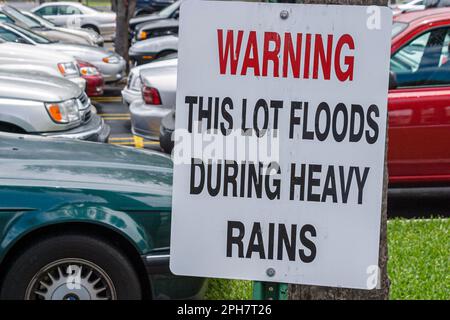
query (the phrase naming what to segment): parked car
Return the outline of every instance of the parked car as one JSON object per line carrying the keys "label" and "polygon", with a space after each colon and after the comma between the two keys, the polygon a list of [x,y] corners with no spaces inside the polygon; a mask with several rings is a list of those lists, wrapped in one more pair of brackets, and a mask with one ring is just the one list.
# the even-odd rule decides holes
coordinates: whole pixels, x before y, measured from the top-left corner
{"label": "parked car", "polygon": [[25,44],[6,42],[0,38],[0,71],[22,72],[26,71],[30,71],[42,73],[64,78],[71,81],[84,90],[87,82],[81,77],[79,68],[76,59],[72,56],[53,50],[32,46]]}
{"label": "parked car", "polygon": [[47,75],[25,72],[0,72],[0,131],[4,132],[23,133],[53,137],[59,137],[104,142],[108,140],[110,129],[96,113],[87,96],[79,87],[67,80]]}
{"label": "parked car", "polygon": [[87,62],[83,61],[78,61],[81,77],[86,80],[86,88],[85,93],[90,97],[101,96],[104,92],[104,79],[102,75],[98,69],[93,65]]}
{"label": "parked car", "polygon": [[106,49],[95,46],[90,46],[73,44],[55,43],[44,37],[37,34],[30,30],[14,25],[4,23],[0,25],[0,37],[7,41],[32,45],[64,53],[72,56],[79,60],[89,62],[98,68],[106,82],[112,82],[121,80],[125,74],[126,62],[122,57],[117,54],[107,51]]}
{"label": "parked car", "polygon": [[60,31],[72,34],[81,37],[87,41],[89,45],[104,46],[104,38],[92,29],[70,28],[66,28],[58,27],[50,21],[42,17],[28,11],[20,11],[25,15],[37,23],[39,23],[43,27],[52,30]]}
{"label": "parked car", "polygon": [[142,91],[142,98],[131,103],[130,108],[132,134],[151,140],[158,140],[159,138],[161,119],[171,111],[175,105],[176,78],[177,66],[167,66],[164,67],[149,69],[141,71]]}
{"label": "parked car", "polygon": [[159,140],[160,142],[160,146],[163,151],[168,154],[171,154],[174,147],[174,143],[173,136],[172,136],[175,130],[175,110],[173,110],[168,114],[162,118],[161,122],[160,131],[160,136]]}
{"label": "parked car", "polygon": [[135,67],[131,69],[128,76],[127,83],[126,87],[122,91],[122,98],[124,105],[128,106],[134,101],[142,98],[142,90],[141,71],[156,68],[175,66],[176,67],[178,62],[177,53],[171,54],[149,63]]}
{"label": "parked car", "polygon": [[179,21],[175,19],[162,19],[164,20],[159,20],[147,23],[144,24],[137,28],[135,32],[135,36],[133,42],[156,38],[159,37],[169,35],[178,35],[179,27]]}
{"label": "parked car", "polygon": [[[170,158],[160,153],[139,149],[61,139],[51,139],[24,135],[0,134],[0,213],[0,255],[1,299],[52,300],[65,300],[164,299],[202,298],[206,287],[206,279],[174,276],[169,270],[169,253],[172,182],[172,164]],[[79,274],[80,286],[71,285],[74,274]]]}
{"label": "parked car", "polygon": [[[397,79],[391,83],[389,94],[389,152],[388,157],[390,180],[392,186],[444,186],[450,184],[450,125],[450,58],[449,54],[450,36],[450,8],[443,8],[403,13],[395,17],[393,26],[394,34],[392,41],[391,58],[391,70]],[[443,190],[430,188],[428,190]]]}
{"label": "parked car", "polygon": [[82,37],[62,30],[58,30],[50,29],[46,27],[25,15],[13,7],[8,5],[0,5],[0,22],[4,22],[14,24],[26,28],[31,29],[35,32],[52,40],[53,41],[58,41],[63,43],[84,44],[89,44],[89,41]]}
{"label": "parked car", "polygon": [[424,10],[425,8],[424,0],[413,0],[406,3],[392,5],[390,6],[393,11],[394,14],[399,14],[403,12],[409,11],[413,11]]}
{"label": "parked car", "polygon": [[174,2],[174,0],[137,0],[136,3],[135,16],[139,16],[151,14],[159,11],[163,9]]}
{"label": "parked car", "polygon": [[177,1],[158,12],[148,15],[139,16],[134,18],[130,19],[129,23],[129,27],[133,38],[134,34],[134,30],[141,24],[146,23],[151,21],[155,21],[165,19],[178,19],[179,15],[179,9],[181,4],[181,0],[177,0]]}
{"label": "parked car", "polygon": [[116,14],[112,12],[102,12],[95,9],[76,2],[53,2],[49,3],[44,3],[30,11],[49,20],[56,24],[58,26],[79,27],[93,30],[100,34],[104,37],[109,39],[112,38],[115,32],[116,22]]}
{"label": "parked car", "polygon": [[163,36],[152,39],[148,39],[134,43],[129,50],[129,54],[130,60],[134,65],[139,65],[147,63],[178,51],[178,35],[169,35],[167,36]]}

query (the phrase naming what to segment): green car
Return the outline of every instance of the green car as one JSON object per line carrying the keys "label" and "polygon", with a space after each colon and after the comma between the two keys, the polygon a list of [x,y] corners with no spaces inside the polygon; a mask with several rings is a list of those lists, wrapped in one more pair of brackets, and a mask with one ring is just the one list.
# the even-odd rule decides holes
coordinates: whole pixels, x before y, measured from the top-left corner
{"label": "green car", "polygon": [[0,299],[61,300],[167,299],[202,298],[206,287],[206,279],[174,276],[169,270],[169,254],[172,174],[172,163],[169,158],[159,153],[104,144],[64,139],[56,139],[33,136],[0,133]]}

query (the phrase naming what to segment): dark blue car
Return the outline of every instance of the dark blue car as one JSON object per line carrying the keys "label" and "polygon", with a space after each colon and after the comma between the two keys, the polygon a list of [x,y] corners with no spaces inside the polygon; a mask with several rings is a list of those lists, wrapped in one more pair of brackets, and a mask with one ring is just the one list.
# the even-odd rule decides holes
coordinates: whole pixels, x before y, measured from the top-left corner
{"label": "dark blue car", "polygon": [[150,14],[157,12],[161,10],[174,2],[176,0],[137,0],[136,8],[135,12],[135,16]]}

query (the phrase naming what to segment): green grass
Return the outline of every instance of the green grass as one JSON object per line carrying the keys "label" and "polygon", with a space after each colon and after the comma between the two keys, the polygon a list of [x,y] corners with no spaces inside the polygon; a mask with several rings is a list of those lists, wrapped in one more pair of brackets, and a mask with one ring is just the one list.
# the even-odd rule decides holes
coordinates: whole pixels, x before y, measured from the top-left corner
{"label": "green grass", "polygon": [[[436,219],[426,220],[412,220],[398,219],[390,220],[388,224],[388,246],[389,254],[388,271],[391,282],[390,299],[450,299],[450,237],[449,233],[450,225],[450,219]],[[252,286],[250,281],[211,279],[206,297],[208,299],[251,299],[252,292]]]}

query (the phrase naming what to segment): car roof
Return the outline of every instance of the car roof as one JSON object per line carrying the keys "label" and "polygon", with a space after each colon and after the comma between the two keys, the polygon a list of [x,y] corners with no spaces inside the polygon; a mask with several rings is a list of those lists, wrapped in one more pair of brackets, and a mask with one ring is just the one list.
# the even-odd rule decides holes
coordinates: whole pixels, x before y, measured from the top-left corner
{"label": "car roof", "polygon": [[410,11],[394,16],[394,21],[397,22],[412,23],[412,22],[416,23],[420,23],[424,21],[431,22],[438,21],[444,19],[450,19],[450,7],[443,7],[445,8],[440,8],[428,9],[416,11]]}
{"label": "car roof", "polygon": [[81,3],[77,2],[60,1],[58,2],[50,2],[44,3],[39,7],[50,6],[64,6],[68,5],[78,7],[84,8],[86,6]]}

